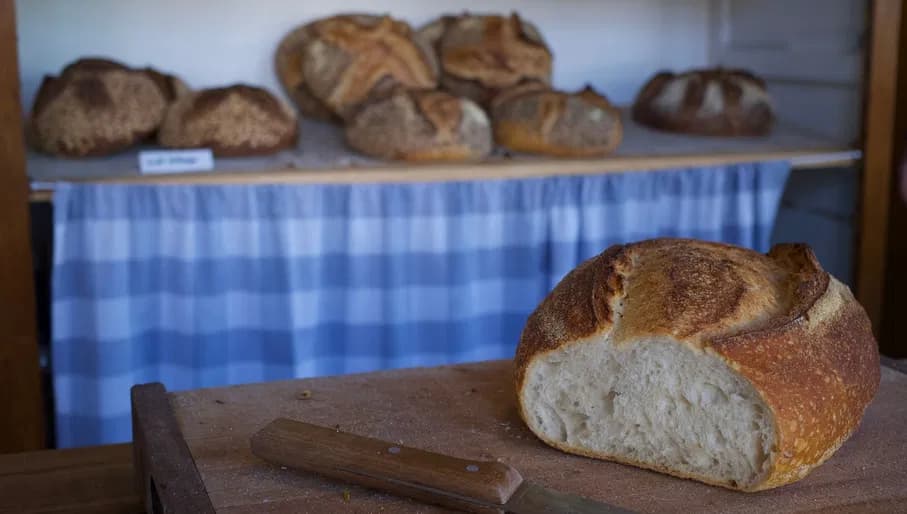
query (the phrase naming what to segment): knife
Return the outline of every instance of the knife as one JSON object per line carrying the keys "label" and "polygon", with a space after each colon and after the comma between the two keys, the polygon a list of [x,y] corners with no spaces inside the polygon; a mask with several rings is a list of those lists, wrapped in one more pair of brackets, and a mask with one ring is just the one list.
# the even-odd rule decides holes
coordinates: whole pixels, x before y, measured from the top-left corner
{"label": "knife", "polygon": [[477,513],[552,514],[614,514],[632,512],[622,508],[546,488],[524,480],[516,469],[496,461],[466,460],[352,434],[333,429],[279,417],[251,437],[251,449],[256,456],[273,464],[315,473],[332,478],[446,507]]}

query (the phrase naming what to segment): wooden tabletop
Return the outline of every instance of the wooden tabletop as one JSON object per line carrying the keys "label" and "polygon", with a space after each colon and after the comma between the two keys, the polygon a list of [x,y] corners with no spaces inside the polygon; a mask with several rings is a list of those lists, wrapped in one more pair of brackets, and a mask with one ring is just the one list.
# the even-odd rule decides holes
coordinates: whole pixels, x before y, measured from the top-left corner
{"label": "wooden tabletop", "polygon": [[[50,450],[7,455],[0,455],[0,513],[63,513],[68,512],[91,513],[138,513],[142,511],[140,499],[134,488],[131,444],[116,445],[64,450]],[[887,366],[907,371],[907,361],[883,360]]]}

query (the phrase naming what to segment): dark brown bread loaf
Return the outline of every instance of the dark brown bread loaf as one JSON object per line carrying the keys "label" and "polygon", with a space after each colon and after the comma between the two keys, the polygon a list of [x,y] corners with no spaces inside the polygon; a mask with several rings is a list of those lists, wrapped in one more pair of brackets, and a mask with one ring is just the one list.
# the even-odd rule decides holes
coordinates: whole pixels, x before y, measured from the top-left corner
{"label": "dark brown bread loaf", "polygon": [[609,103],[607,99],[589,87],[575,93],[556,91],[541,83],[526,83],[502,92],[493,100],[491,111],[495,141],[500,145],[516,151],[568,157],[580,157],[603,156],[616,149],[622,138],[622,128],[619,111]]}
{"label": "dark brown bread loaf", "polygon": [[547,45],[536,27],[513,13],[509,17],[492,15],[472,15],[468,13],[460,16],[445,16],[419,29],[420,38],[430,43],[437,53],[442,73],[441,81],[443,88],[459,96],[465,96],[485,106],[501,91],[527,81],[537,81],[546,84],[550,83],[552,71],[552,55]]}
{"label": "dark brown bread loaf", "polygon": [[336,16],[316,21],[295,29],[284,38],[278,48],[276,58],[277,71],[281,81],[304,115],[320,118],[346,119],[364,104],[386,96],[399,87],[415,89],[430,89],[437,86],[439,73],[436,60],[430,48],[415,37],[411,28],[407,23],[392,18],[358,14]]}
{"label": "dark brown bread loaf", "polygon": [[29,140],[40,150],[54,155],[70,157],[103,156],[123,150],[143,140],[153,134],[159,126],[169,103],[187,88],[178,78],[150,69],[133,69],[111,60],[96,58],[86,58],[67,65],[58,77],[45,77],[36,97],[29,123]]}
{"label": "dark brown bread loaf", "polygon": [[220,156],[237,156],[267,154],[295,146],[297,138],[298,125],[293,109],[265,90],[247,85],[234,85],[226,87],[202,90],[184,95],[170,106],[158,136],[159,143],[163,146],[173,148],[211,148],[214,154]]}
{"label": "dark brown bread loaf", "polygon": [[613,247],[580,265],[560,282],[526,322],[516,355],[516,382],[521,414],[531,430],[547,443],[567,452],[622,462],[730,488],[753,492],[797,481],[828,459],[855,431],[880,382],[879,356],[867,315],[846,286],[824,272],[807,246],[786,244],[774,247],[767,255],[728,245],[680,239],[660,239]]}
{"label": "dark brown bread loaf", "polygon": [[492,147],[490,122],[482,109],[470,100],[438,91],[412,91],[398,90],[394,95],[367,105],[350,120],[346,128],[346,138],[351,147],[365,154],[379,158],[415,161],[454,161],[479,159],[489,154]]}
{"label": "dark brown bread loaf", "polygon": [[768,134],[774,122],[774,116],[772,104],[763,81],[749,72],[729,69],[691,70],[681,74],[662,72],[654,76],[642,89],[635,100],[632,112],[634,120],[644,125],[661,130],[694,134],[718,136],[759,136]]}

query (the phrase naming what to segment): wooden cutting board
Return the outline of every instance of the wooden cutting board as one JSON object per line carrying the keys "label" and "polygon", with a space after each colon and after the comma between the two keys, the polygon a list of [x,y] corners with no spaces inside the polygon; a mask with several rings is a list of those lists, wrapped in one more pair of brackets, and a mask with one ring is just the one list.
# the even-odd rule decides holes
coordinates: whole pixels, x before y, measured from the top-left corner
{"label": "wooden cutting board", "polygon": [[260,461],[249,451],[249,437],[276,417],[285,417],[328,426],[338,426],[342,430],[469,459],[498,459],[515,467],[527,479],[555,488],[644,512],[907,512],[907,375],[883,367],[881,388],[859,430],[833,458],[802,481],[786,487],[759,493],[739,493],[613,463],[572,456],[547,447],[532,435],[517,415],[509,360],[467,365],[403,370],[359,375],[289,381],[172,393],[168,399],[215,511],[227,513],[387,513],[448,512],[433,507],[352,486],[281,469]]}

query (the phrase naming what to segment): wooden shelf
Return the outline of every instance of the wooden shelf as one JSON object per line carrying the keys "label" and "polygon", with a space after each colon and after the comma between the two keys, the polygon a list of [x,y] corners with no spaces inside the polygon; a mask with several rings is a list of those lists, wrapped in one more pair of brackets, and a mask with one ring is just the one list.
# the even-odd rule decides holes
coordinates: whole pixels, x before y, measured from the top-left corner
{"label": "wooden shelf", "polygon": [[35,153],[28,155],[28,170],[32,183],[32,201],[49,201],[54,183],[62,181],[72,182],[186,184],[419,182],[540,177],[544,176],[636,172],[772,160],[790,160],[795,167],[830,167],[851,165],[861,157],[860,152],[840,143],[784,125],[778,125],[770,136],[762,138],[720,138],[679,135],[650,130],[631,121],[624,112],[624,139],[616,154],[604,158],[586,159],[555,159],[524,155],[508,155],[499,150],[482,162],[445,164],[419,164],[384,162],[357,155],[345,147],[341,128],[332,125],[304,120],[301,127],[301,137],[296,151],[286,151],[272,156],[251,158],[217,159],[215,171],[164,175],[141,175],[138,169],[137,149],[107,158],[76,160],[59,159]]}

